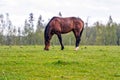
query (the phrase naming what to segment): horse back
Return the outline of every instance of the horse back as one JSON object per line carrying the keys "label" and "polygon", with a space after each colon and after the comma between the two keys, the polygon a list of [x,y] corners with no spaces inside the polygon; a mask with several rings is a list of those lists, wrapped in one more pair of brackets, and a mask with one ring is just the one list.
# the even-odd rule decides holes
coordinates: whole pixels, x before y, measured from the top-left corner
{"label": "horse back", "polygon": [[80,18],[72,17],[60,18],[62,17],[53,17],[48,24],[47,27],[49,27],[50,30],[52,30],[52,32],[57,33],[57,32],[62,33],[67,33],[73,30],[74,29],[82,29],[84,25],[84,23]]}

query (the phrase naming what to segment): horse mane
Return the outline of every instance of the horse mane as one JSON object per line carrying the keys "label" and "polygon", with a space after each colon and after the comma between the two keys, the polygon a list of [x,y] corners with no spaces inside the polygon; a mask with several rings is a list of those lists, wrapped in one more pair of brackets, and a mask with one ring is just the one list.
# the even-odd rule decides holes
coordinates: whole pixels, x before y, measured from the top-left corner
{"label": "horse mane", "polygon": [[47,25],[45,29],[45,33],[44,31],[45,35],[44,37],[48,38],[50,36],[46,35],[49,33],[49,26],[52,20],[56,18],[57,18],[59,17],[55,17],[51,18],[51,19]]}
{"label": "horse mane", "polygon": [[57,18],[59,17],[55,17],[51,18],[51,19],[47,25],[46,27],[47,29],[53,19]]}

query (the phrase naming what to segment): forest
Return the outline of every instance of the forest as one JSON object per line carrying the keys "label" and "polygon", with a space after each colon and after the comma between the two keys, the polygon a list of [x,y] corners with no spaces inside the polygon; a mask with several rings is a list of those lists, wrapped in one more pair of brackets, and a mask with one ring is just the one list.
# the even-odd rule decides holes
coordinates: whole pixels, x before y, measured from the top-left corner
{"label": "forest", "polygon": [[[42,18],[42,15],[39,16],[37,22],[37,24],[34,24],[34,14],[32,13],[29,14],[28,17],[29,18],[24,21],[24,26],[20,27],[14,25],[11,20],[9,16],[11,15],[9,13],[3,14],[0,13],[0,45],[44,45],[44,30],[46,25],[47,25]],[[106,24],[100,23],[102,22],[97,21],[91,26],[89,26],[88,22],[85,22],[84,30],[82,35],[82,39],[81,40],[80,45],[118,45],[119,47],[120,43],[120,23],[117,23],[113,21],[112,16],[109,16]],[[62,35],[64,45],[75,45],[75,39],[73,34],[72,32],[67,34]],[[53,36],[51,43],[51,45],[59,45],[59,42],[56,36]],[[62,15],[60,12],[58,16],[61,16],[62,18]]]}

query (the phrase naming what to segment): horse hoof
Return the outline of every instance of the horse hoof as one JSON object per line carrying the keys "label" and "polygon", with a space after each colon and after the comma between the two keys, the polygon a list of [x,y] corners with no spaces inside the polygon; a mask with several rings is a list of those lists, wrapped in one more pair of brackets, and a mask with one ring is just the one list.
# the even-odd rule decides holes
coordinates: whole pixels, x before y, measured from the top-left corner
{"label": "horse hoof", "polygon": [[64,47],[62,47],[61,50],[64,50]]}
{"label": "horse hoof", "polygon": [[44,48],[45,51],[49,51],[49,49]]}
{"label": "horse hoof", "polygon": [[80,48],[78,47],[76,47],[75,50],[76,51]]}

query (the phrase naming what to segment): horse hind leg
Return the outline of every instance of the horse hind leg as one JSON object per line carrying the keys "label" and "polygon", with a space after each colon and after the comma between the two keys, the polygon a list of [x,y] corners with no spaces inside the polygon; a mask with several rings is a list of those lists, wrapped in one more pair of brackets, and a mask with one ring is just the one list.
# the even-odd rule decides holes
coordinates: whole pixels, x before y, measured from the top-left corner
{"label": "horse hind leg", "polygon": [[73,30],[73,34],[74,33],[76,40],[76,46],[75,50],[78,50],[79,49],[79,45],[80,43],[83,30],[82,28],[82,30],[78,32],[79,31]]}
{"label": "horse hind leg", "polygon": [[79,49],[79,45],[81,38],[80,40],[80,36],[76,37],[76,46],[75,50],[77,51]]}
{"label": "horse hind leg", "polygon": [[78,31],[74,30],[73,31],[74,35],[76,39],[75,49],[73,49],[77,51],[79,48],[79,44],[81,39],[80,38],[80,33]]}
{"label": "horse hind leg", "polygon": [[61,45],[61,50],[65,49],[64,48],[64,44],[63,46],[61,34],[57,34],[59,41]]}

